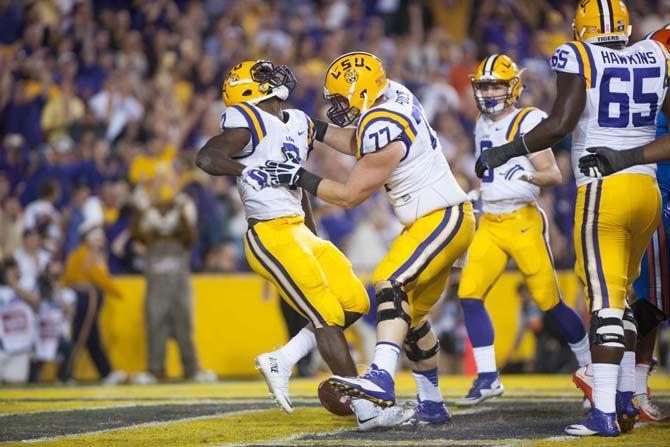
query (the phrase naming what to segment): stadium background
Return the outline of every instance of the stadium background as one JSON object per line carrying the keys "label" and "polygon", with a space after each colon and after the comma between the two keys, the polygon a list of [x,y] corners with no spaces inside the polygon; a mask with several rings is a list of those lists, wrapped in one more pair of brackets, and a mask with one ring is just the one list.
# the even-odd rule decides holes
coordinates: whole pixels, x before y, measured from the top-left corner
{"label": "stadium background", "polygon": [[[326,65],[337,56],[353,49],[371,51],[383,59],[390,78],[406,84],[421,100],[457,178],[467,191],[475,188],[472,132],[476,110],[468,77],[484,54],[506,52],[525,69],[522,102],[548,110],[553,100],[554,84],[547,60],[555,47],[571,38],[570,22],[575,2],[556,0],[409,0],[150,1],[0,1],[0,256],[7,258],[20,248],[27,225],[24,211],[38,200],[45,184],[57,185],[56,210],[39,228],[41,246],[50,252],[53,260],[64,260],[79,242],[79,226],[87,219],[85,203],[92,198],[102,206],[110,269],[124,293],[120,300],[107,300],[100,316],[104,341],[114,368],[134,372],[146,369],[143,324],[142,246],[128,236],[133,213],[133,190],[160,180],[177,186],[194,201],[197,209],[197,240],[191,252],[195,310],[195,339],[203,366],[222,375],[251,375],[254,355],[284,342],[286,331],[275,292],[247,270],[241,243],[246,223],[233,179],[208,177],[193,164],[198,147],[217,132],[223,105],[220,96],[221,81],[231,66],[244,59],[267,58],[292,68],[300,81],[288,103],[324,120],[321,90]],[[518,276],[512,272],[504,277],[487,303],[496,325],[498,361],[518,363],[520,371],[533,371],[540,367],[568,371],[568,364],[547,366],[532,360],[560,351],[541,320],[518,287]],[[380,195],[353,210],[345,211],[314,201],[320,234],[333,241],[350,258],[357,272],[365,279],[401,227]],[[567,302],[583,312],[584,303],[573,273],[572,228],[575,191],[566,139],[555,150],[565,183],[542,193],[541,205],[549,217],[551,244]],[[435,317],[435,325],[451,336],[451,358],[459,367],[451,372],[468,371],[464,330],[450,292]],[[629,1],[634,41],[668,22],[670,1]],[[315,153],[308,163],[323,176],[344,180],[354,160],[331,153]],[[85,354],[74,371],[77,379],[96,378]],[[177,351],[170,347],[168,376],[180,376]],[[519,341],[520,349],[514,356],[510,351]]]}

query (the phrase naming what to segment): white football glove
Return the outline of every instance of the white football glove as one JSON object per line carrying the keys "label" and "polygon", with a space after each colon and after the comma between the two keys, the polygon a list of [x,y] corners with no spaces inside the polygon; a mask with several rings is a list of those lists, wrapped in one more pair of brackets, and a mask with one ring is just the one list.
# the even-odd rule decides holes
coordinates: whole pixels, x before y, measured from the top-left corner
{"label": "white football glove", "polygon": [[269,186],[270,186],[270,175],[261,168],[252,168],[248,167],[243,170],[241,177],[243,181],[251,186],[254,190],[259,191]]}
{"label": "white football glove", "polygon": [[294,187],[299,186],[300,178],[304,171],[299,159],[292,151],[284,151],[286,159],[282,161],[269,160],[262,169],[270,175],[270,181],[273,186],[285,186]]}

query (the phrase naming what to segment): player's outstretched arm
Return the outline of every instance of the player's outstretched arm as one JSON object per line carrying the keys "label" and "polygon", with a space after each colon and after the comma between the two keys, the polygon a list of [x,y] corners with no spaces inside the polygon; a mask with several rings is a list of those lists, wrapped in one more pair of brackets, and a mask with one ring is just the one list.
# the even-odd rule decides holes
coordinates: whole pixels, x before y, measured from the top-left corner
{"label": "player's outstretched arm", "polygon": [[[626,150],[616,150],[606,147],[591,147],[586,149],[590,154],[580,158],[579,163],[579,169],[585,175],[593,177],[600,177],[610,175],[614,173],[633,166],[660,162],[670,160],[670,135],[665,135],[645,145]],[[663,112],[666,116],[670,116],[670,95],[666,95],[662,108]]]}
{"label": "player's outstretched arm", "polygon": [[478,160],[475,168],[477,176],[481,178],[486,170],[500,166],[510,159],[519,156],[525,155],[546,149],[557,143],[572,131],[576,125],[584,109],[586,101],[586,87],[584,79],[577,74],[558,72],[556,86],[556,98],[549,116],[529,132],[506,144],[483,151]]}
{"label": "player's outstretched arm", "polygon": [[354,127],[341,128],[337,126],[328,124],[324,121],[313,119],[313,121],[315,128],[315,140],[328,146],[344,154],[349,155],[356,156],[357,152],[356,140],[355,135],[356,131]]}
{"label": "player's outstretched arm", "polygon": [[317,190],[317,197],[327,202],[349,210],[359,205],[382,187],[389,178],[393,170],[405,154],[405,149],[403,143],[397,142],[392,142],[383,149],[366,155],[357,162],[349,176],[346,183],[342,184],[332,180],[324,179]]}
{"label": "player's outstretched arm", "polygon": [[528,175],[525,180],[537,186],[546,187],[559,186],[562,182],[562,175],[559,169],[552,151],[550,150],[545,150],[534,155],[530,160],[536,171],[529,177]]}
{"label": "player's outstretched arm", "polygon": [[298,160],[287,154],[287,159],[283,161],[268,161],[263,170],[269,174],[272,184],[276,186],[291,186],[300,187],[327,202],[348,209],[358,206],[380,188],[389,178],[393,170],[405,154],[405,148],[403,143],[394,141],[377,151],[366,155],[357,162],[346,183],[340,183],[332,180],[324,179],[306,170],[300,165]]}

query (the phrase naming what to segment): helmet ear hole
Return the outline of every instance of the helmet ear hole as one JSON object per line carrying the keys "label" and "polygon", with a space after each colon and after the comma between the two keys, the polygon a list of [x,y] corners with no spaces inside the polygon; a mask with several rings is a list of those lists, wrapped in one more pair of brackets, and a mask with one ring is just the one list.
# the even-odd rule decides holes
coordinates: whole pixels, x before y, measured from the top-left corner
{"label": "helmet ear hole", "polygon": [[242,93],[243,94],[241,95],[246,97],[251,95],[252,94],[252,90],[248,89],[246,90]]}

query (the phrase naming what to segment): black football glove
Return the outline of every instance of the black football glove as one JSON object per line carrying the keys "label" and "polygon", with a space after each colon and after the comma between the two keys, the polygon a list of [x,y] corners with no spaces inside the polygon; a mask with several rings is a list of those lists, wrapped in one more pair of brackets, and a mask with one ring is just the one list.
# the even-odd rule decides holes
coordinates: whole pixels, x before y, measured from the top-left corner
{"label": "black football glove", "polygon": [[300,178],[305,171],[296,155],[290,151],[284,151],[285,157],[285,161],[275,161],[273,160],[267,161],[265,165],[262,169],[270,175],[270,183],[274,186],[285,186],[294,187],[299,186]]}
{"label": "black football glove", "polygon": [[635,165],[644,164],[642,147],[626,150],[617,150],[606,147],[591,147],[586,150],[591,154],[583,156],[579,160],[579,169],[586,176],[598,178],[612,174]]}
{"label": "black football glove", "polygon": [[493,169],[502,165],[512,158],[524,155],[527,155],[528,152],[521,138],[516,139],[503,145],[484,150],[482,152],[476,162],[475,171],[477,177],[482,178],[486,170]]}

